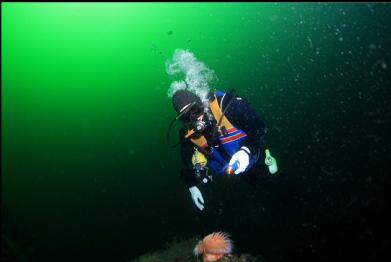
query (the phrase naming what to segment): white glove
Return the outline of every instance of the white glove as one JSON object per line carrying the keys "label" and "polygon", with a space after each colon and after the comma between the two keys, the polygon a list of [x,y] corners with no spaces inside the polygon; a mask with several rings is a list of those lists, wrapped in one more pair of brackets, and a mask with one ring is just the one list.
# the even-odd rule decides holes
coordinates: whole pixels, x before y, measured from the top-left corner
{"label": "white glove", "polygon": [[195,205],[202,211],[204,208],[204,201],[202,195],[200,191],[196,186],[193,186],[189,188],[189,190],[191,194],[192,199]]}
{"label": "white glove", "polygon": [[237,174],[239,174],[245,171],[249,164],[249,158],[250,150],[246,147],[241,147],[241,149],[233,155],[229,163],[230,166],[233,166],[238,160],[238,167],[235,171],[234,173]]}

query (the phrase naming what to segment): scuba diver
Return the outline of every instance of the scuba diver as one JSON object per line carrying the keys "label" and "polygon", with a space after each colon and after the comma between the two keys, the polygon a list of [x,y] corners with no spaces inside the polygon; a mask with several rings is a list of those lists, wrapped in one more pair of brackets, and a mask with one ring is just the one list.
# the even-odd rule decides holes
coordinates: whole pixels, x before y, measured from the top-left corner
{"label": "scuba diver", "polygon": [[173,105],[177,115],[170,124],[167,134],[167,141],[171,128],[176,120],[181,120],[184,126],[179,132],[180,140],[176,145],[181,144],[182,167],[180,176],[190,191],[192,201],[201,212],[204,208],[204,199],[198,186],[210,183],[214,175],[227,176],[241,176],[252,184],[260,175],[264,177],[278,173],[278,169],[276,160],[265,146],[265,137],[267,129],[264,123],[250,106],[248,102],[236,95],[234,91],[227,92],[217,91],[208,93],[208,100],[203,102],[199,96],[185,89],[174,92],[172,99]]}

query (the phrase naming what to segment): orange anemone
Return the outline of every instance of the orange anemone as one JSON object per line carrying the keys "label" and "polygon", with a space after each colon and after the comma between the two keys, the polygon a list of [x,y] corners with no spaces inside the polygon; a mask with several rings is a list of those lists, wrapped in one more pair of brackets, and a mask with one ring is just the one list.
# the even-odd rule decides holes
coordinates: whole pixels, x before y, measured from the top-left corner
{"label": "orange anemone", "polygon": [[229,238],[229,234],[222,232],[216,232],[208,235],[194,247],[194,255],[203,255],[203,262],[213,262],[218,260],[225,255],[231,253],[233,248],[232,240]]}

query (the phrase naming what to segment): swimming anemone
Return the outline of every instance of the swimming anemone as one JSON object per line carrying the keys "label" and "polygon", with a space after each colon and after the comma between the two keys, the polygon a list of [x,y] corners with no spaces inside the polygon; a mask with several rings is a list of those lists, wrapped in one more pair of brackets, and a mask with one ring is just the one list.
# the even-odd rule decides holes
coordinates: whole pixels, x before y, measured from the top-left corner
{"label": "swimming anemone", "polygon": [[203,262],[213,262],[218,260],[223,257],[223,256],[232,252],[233,246],[232,240],[229,238],[229,234],[224,232],[216,232],[208,235],[204,237],[204,239],[197,244],[194,249],[194,254],[197,256],[203,254]]}

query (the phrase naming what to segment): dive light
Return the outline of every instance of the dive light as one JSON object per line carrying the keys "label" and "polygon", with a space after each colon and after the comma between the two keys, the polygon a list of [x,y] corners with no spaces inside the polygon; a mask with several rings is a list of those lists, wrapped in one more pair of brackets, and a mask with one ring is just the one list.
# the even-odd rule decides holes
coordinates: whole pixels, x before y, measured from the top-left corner
{"label": "dive light", "polygon": [[235,171],[239,168],[239,161],[236,161],[233,165],[229,165],[226,170],[226,174],[229,175],[233,175]]}

